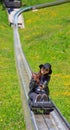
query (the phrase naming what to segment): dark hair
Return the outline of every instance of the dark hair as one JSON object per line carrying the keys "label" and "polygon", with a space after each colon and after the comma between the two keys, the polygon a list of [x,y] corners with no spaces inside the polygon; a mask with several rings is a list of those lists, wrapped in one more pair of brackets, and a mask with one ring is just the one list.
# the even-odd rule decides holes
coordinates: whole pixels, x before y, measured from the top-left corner
{"label": "dark hair", "polygon": [[47,74],[52,74],[51,64],[47,63],[45,64],[40,64],[39,67],[41,69],[43,67],[47,69],[49,69],[49,73]]}

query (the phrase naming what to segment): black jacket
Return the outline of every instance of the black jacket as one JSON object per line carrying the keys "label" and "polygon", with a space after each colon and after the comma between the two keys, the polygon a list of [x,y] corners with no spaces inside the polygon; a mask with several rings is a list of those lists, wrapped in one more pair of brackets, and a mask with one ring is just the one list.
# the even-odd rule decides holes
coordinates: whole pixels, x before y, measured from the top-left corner
{"label": "black jacket", "polygon": [[42,90],[45,90],[46,94],[49,95],[49,91],[48,84],[50,80],[50,75],[48,74],[46,74],[40,77],[40,81],[38,85],[36,82],[36,80],[35,82],[33,78],[32,77],[29,85],[30,91],[29,93],[34,92],[35,92],[36,88],[40,85],[44,85],[44,89]]}

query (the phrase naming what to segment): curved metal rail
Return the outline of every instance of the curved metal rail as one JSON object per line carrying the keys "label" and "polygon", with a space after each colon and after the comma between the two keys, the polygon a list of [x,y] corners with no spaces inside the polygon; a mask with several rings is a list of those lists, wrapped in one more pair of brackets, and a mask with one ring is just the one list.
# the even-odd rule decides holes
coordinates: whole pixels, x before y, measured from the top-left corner
{"label": "curved metal rail", "polygon": [[17,23],[18,19],[17,21],[19,15],[23,12],[30,11],[31,10],[44,8],[54,6],[63,4],[68,3],[70,2],[70,0],[58,0],[54,2],[44,3],[46,4],[41,4],[33,6],[31,6],[24,8],[22,8],[14,15],[15,19],[14,17],[14,22],[15,26],[19,25]]}
{"label": "curved metal rail", "polygon": [[[21,43],[20,45],[20,40],[19,36],[17,23],[18,17],[23,11],[23,10],[26,11],[26,10],[28,11],[32,9],[33,9],[33,7],[36,7],[34,6],[32,7],[27,7],[29,8],[22,9],[18,12],[16,13],[14,19],[15,17],[14,22],[14,38],[15,52],[17,67],[17,68],[19,75],[21,83],[23,88],[22,87],[23,91],[23,95],[24,101],[23,99],[24,105],[23,103],[24,107],[24,110],[26,118],[26,124],[27,130],[29,129],[32,130],[68,130],[70,129],[70,125],[67,122],[63,117],[56,107],[56,105],[54,110],[53,113],[52,111],[50,115],[46,115],[42,114],[43,115],[38,114],[34,114],[30,109],[28,103],[28,95],[29,87],[29,83],[31,76],[31,71],[26,59],[24,54],[22,50]],[[40,4],[39,7],[41,7]],[[38,8],[38,5],[37,6]]]}

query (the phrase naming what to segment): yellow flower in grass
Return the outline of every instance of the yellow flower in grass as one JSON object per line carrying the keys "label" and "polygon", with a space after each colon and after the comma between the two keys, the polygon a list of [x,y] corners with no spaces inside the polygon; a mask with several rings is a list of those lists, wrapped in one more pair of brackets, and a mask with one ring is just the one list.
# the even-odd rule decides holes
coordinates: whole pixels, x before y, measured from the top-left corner
{"label": "yellow flower in grass", "polygon": [[55,16],[57,15],[56,12],[53,11],[51,12],[52,16],[56,17]]}
{"label": "yellow flower in grass", "polygon": [[70,75],[64,75],[61,77],[66,78],[70,78]]}
{"label": "yellow flower in grass", "polygon": [[54,97],[58,97],[59,93],[58,92],[54,92],[52,93]]}
{"label": "yellow flower in grass", "polygon": [[64,83],[65,86],[70,87],[70,83],[68,82],[69,83]]}
{"label": "yellow flower in grass", "polygon": [[26,35],[25,38],[28,39],[31,37],[28,35]]}
{"label": "yellow flower in grass", "polygon": [[67,96],[70,96],[70,92],[65,92],[61,95]]}
{"label": "yellow flower in grass", "polygon": [[2,25],[1,24],[0,29],[5,29],[5,27],[6,26]]}
{"label": "yellow flower in grass", "polygon": [[60,74],[51,74],[55,77],[60,77],[62,75]]}
{"label": "yellow flower in grass", "polygon": [[25,22],[30,23],[33,21],[30,19]]}
{"label": "yellow flower in grass", "polygon": [[70,31],[67,31],[66,34],[67,36],[70,35]]}
{"label": "yellow flower in grass", "polygon": [[2,118],[0,121],[2,122],[3,120]]}

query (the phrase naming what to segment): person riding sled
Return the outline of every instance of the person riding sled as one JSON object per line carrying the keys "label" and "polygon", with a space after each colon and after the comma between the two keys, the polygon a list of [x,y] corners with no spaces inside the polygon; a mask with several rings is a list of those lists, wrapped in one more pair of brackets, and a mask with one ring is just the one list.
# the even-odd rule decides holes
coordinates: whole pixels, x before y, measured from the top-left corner
{"label": "person riding sled", "polygon": [[35,103],[36,102],[47,101],[48,100],[49,92],[48,84],[50,80],[52,72],[51,65],[52,64],[47,63],[45,64],[43,64],[39,65],[39,67],[40,69],[38,73],[32,73],[32,75],[29,85],[30,90],[28,94],[30,100]]}

